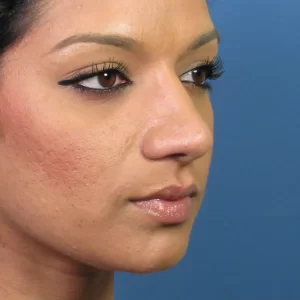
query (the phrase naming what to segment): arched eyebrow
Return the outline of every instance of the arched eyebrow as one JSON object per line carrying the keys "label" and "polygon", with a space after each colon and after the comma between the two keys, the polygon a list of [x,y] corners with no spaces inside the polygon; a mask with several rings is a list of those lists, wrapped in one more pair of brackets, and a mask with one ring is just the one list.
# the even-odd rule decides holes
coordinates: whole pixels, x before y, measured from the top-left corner
{"label": "arched eyebrow", "polygon": [[201,35],[193,42],[192,42],[190,46],[188,47],[186,52],[194,51],[208,43],[216,39],[217,39],[218,45],[220,42],[220,36],[218,31],[214,28],[212,30],[206,33]]}
{"label": "arched eyebrow", "polygon": [[[75,44],[84,43],[94,43],[102,45],[108,45],[120,48],[127,51],[133,51],[137,49],[141,44],[140,42],[130,37],[120,35],[110,34],[109,35],[105,34],[106,35],[95,33],[88,33],[86,34],[79,34],[68,37],[64,39],[55,45],[50,51],[50,53],[59,51],[69,47]],[[213,40],[216,39],[220,42],[220,37],[218,32],[214,27],[213,29],[201,35],[192,42],[188,47],[186,51],[187,52],[193,51],[199,48]]]}

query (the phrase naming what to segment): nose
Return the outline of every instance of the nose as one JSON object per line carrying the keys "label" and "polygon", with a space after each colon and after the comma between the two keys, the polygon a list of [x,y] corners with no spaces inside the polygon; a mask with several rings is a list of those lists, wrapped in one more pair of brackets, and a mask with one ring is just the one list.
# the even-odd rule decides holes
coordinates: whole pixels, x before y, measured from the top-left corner
{"label": "nose", "polygon": [[161,87],[160,95],[152,96],[152,105],[154,105],[154,113],[149,117],[151,121],[143,136],[142,148],[142,152],[145,157],[152,160],[158,160],[166,158],[172,158],[186,164],[191,162],[203,156],[211,150],[213,145],[213,134],[212,129],[213,117],[211,107],[207,98],[209,95],[200,95],[198,101],[203,101],[203,111],[197,110],[194,102],[189,93],[177,76],[175,80],[170,80]]}

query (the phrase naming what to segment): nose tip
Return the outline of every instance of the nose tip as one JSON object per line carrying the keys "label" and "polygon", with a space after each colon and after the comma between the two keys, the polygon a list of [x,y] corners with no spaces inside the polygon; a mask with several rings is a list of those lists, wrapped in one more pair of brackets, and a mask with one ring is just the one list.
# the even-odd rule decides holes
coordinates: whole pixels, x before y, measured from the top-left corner
{"label": "nose tip", "polygon": [[212,149],[213,141],[213,135],[207,124],[198,116],[196,122],[192,120],[184,124],[180,123],[171,123],[153,128],[144,141],[143,146],[143,154],[149,159],[156,160],[166,158],[168,157],[179,161],[183,163],[189,163],[203,156]]}

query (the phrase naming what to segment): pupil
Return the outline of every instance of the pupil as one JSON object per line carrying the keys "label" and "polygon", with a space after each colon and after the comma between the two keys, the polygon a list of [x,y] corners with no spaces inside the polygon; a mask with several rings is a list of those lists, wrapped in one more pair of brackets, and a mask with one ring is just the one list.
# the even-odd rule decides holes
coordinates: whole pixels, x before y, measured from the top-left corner
{"label": "pupil", "polygon": [[101,86],[106,87],[104,88],[109,88],[114,86],[117,80],[117,76],[116,73],[110,72],[105,72],[101,74],[100,74],[98,78],[98,80]]}
{"label": "pupil", "polygon": [[200,85],[204,83],[206,79],[205,72],[202,71],[204,70],[194,70],[193,73],[193,79],[196,84]]}

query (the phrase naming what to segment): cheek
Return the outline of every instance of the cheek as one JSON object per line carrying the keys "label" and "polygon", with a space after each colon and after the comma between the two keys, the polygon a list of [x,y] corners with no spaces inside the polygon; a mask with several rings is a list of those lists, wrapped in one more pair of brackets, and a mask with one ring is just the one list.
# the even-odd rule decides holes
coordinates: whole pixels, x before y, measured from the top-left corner
{"label": "cheek", "polygon": [[[194,170],[195,178],[197,178],[198,182],[204,185],[205,186],[206,184],[210,166],[212,157],[213,149],[212,149],[201,158],[196,161],[195,162],[193,170]],[[214,140],[214,118],[213,109],[209,98],[207,94],[206,99],[201,99],[205,101],[197,101],[195,100],[197,110],[202,119],[204,120],[210,130],[211,134],[213,138],[212,140]]]}
{"label": "cheek", "polygon": [[24,146],[25,154],[28,154],[25,160],[32,163],[45,174],[47,178],[51,180],[56,185],[62,185],[68,190],[77,187],[77,189],[81,186],[92,185],[97,182],[97,177],[106,173],[106,166],[101,156],[98,155],[97,144],[90,137],[84,135],[75,137],[71,135],[73,133],[50,131],[46,134],[42,134],[39,132],[31,131],[32,136],[28,136],[29,140],[19,140],[18,142]]}
{"label": "cheek", "polygon": [[201,94],[198,94],[194,95],[193,100],[196,110],[198,111],[199,115],[204,121],[213,134],[214,130],[214,117],[213,108],[210,99],[209,94],[206,93],[205,95]]}
{"label": "cheek", "polygon": [[[93,191],[95,194],[95,188],[100,190],[102,185],[108,185],[112,180],[116,171],[116,166],[121,162],[124,155],[124,147],[119,147],[122,143],[121,137],[114,137],[112,130],[114,128],[104,125],[102,129],[100,124],[93,128],[86,125],[82,127],[80,122],[74,123],[64,113],[59,110],[51,110],[46,104],[44,107],[31,105],[25,99],[21,99],[25,101],[11,101],[10,104],[3,107],[3,114],[0,115],[2,123],[2,128],[4,132],[4,138],[1,143],[5,143],[1,151],[5,150],[4,156],[8,157],[15,165],[15,169],[20,168],[26,170],[31,174],[36,174],[37,179],[49,188],[59,188],[63,194],[78,193],[78,191],[86,192]],[[82,123],[86,123],[84,119]]]}

